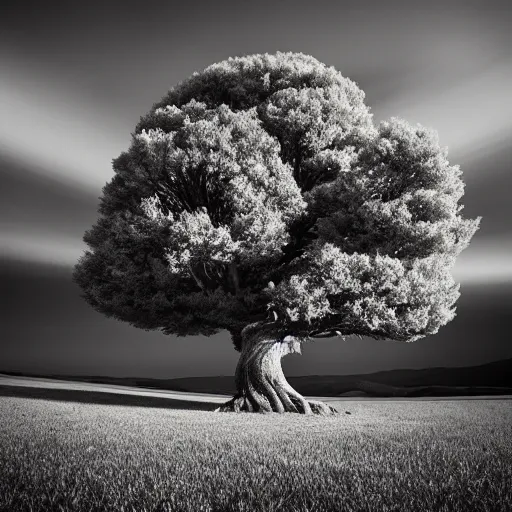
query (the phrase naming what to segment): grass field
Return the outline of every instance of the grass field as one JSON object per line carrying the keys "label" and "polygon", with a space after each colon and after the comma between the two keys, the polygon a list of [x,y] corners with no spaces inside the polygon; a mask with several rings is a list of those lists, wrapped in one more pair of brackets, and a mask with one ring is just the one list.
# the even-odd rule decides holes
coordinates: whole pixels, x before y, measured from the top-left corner
{"label": "grass field", "polygon": [[342,413],[336,417],[306,417],[294,415],[233,414],[116,404],[79,402],[0,395],[0,510],[12,512],[20,510],[135,511],[368,511],[464,511],[512,511],[512,400],[499,400],[392,402],[330,402]]}

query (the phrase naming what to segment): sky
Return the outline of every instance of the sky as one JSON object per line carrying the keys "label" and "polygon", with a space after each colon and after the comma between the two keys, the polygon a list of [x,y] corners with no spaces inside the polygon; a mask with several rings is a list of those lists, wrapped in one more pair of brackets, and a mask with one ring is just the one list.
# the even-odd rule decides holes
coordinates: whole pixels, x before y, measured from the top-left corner
{"label": "sky", "polygon": [[163,377],[233,375],[238,356],[227,335],[180,338],[139,330],[95,312],[85,303],[71,277],[72,267],[86,248],[81,236],[96,220],[100,190],[113,176],[111,161],[127,148],[136,123],[171,86],[213,63],[233,56],[280,51],[304,52],[336,68],[363,88],[376,123],[395,116],[436,129],[454,164],[460,164],[466,185],[465,216],[482,216],[481,228],[452,271],[462,287],[457,317],[437,334],[411,344],[368,340],[324,340],[305,345],[303,355],[283,359],[287,375],[362,373],[387,369],[474,365],[512,356],[506,321],[512,312],[512,208],[508,193],[512,187],[512,94],[512,4],[504,1],[368,1],[364,2],[300,1],[261,2],[215,1],[75,2],[7,2],[0,20],[0,248],[0,369],[44,373]]}

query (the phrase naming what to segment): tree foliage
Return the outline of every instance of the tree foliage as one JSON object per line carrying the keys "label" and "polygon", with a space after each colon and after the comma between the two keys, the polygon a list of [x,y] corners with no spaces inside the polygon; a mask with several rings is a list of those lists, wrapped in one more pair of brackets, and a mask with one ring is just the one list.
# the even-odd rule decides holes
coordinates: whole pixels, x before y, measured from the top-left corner
{"label": "tree foliage", "polygon": [[238,348],[242,327],[272,314],[284,333],[307,338],[337,333],[409,341],[431,334],[453,318],[459,292],[450,272],[457,255],[467,246],[480,221],[463,219],[459,202],[464,188],[459,168],[451,165],[434,132],[395,118],[375,128],[361,89],[334,69],[304,54],[278,53],[231,59],[211,66],[176,86],[138,122],[130,148],[113,161],[115,175],[102,191],[99,221],[83,236],[89,247],[76,266],[74,276],[88,302],[99,311],[144,329],[160,329],[169,334],[210,334],[227,328]]}

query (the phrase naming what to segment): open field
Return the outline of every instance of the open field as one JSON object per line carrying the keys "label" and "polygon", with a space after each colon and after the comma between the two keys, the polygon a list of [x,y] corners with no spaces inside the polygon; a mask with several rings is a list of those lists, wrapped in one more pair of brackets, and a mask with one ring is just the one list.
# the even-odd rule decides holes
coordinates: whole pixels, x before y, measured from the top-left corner
{"label": "open field", "polygon": [[208,401],[178,401],[149,397],[136,397],[76,390],[67,395],[54,396],[65,391],[17,387],[0,387],[0,510],[78,510],[269,511],[504,511],[512,511],[512,400],[392,401],[381,402],[331,401],[342,414],[336,417],[303,417],[295,415],[220,414],[207,411],[217,405]]}
{"label": "open field", "polygon": [[224,414],[207,412],[217,405],[207,399],[200,401],[173,400],[106,393],[71,390],[69,395],[52,395],[66,390],[1,386],[0,391],[0,511],[35,510],[81,510],[266,511],[278,510],[293,511],[512,511],[512,400],[392,401],[380,402],[332,401],[342,414],[336,417],[305,417],[293,415]]}

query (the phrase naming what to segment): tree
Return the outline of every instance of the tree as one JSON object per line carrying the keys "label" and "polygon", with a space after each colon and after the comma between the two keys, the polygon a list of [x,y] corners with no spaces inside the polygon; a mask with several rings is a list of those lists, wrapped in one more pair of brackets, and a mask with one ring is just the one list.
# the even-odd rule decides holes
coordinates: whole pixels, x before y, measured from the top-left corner
{"label": "tree", "polygon": [[138,122],[129,149],[113,161],[114,177],[103,189],[97,223],[83,237],[89,248],[75,266],[74,277],[89,304],[102,313],[146,330],[157,329],[174,335],[211,334],[227,329],[241,355],[236,371],[237,395],[220,410],[293,412],[328,414],[336,411],[325,404],[306,400],[288,384],[281,368],[281,357],[300,350],[303,342],[321,337],[358,335],[409,342],[434,333],[453,318],[460,289],[449,273],[457,255],[467,246],[480,221],[463,219],[459,203],[464,188],[459,168],[451,165],[434,132],[395,118],[375,128],[362,91],[353,82],[310,56],[290,52],[233,58],[209,67],[177,85]]}

